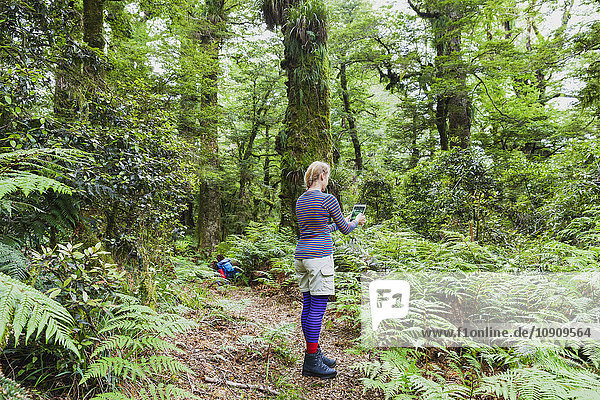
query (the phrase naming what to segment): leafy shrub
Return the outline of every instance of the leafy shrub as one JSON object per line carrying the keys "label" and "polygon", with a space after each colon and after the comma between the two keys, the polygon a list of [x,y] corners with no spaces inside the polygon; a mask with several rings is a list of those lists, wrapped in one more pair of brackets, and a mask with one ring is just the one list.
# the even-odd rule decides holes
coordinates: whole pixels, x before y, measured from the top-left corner
{"label": "leafy shrub", "polygon": [[405,175],[400,191],[399,212],[402,219],[415,231],[427,237],[433,237],[442,227],[468,232],[469,223],[475,224],[475,231],[478,236],[481,229],[480,224],[487,216],[485,205],[489,198],[493,197],[497,189],[491,173],[491,160],[483,154],[474,150],[455,150],[437,153],[432,159],[420,163]]}
{"label": "leafy shrub", "polygon": [[123,288],[122,279],[124,272],[118,271],[113,264],[106,263],[103,259],[109,253],[102,251],[99,244],[82,250],[82,244],[59,244],[56,249],[44,248],[39,253],[34,251],[30,278],[33,285],[67,310],[68,317],[72,324],[73,343],[71,347],[83,356],[75,357],[73,353],[66,352],[59,346],[48,344],[36,339],[31,343],[22,343],[16,340],[5,350],[5,354],[10,357],[12,367],[16,370],[19,379],[48,390],[56,386],[69,385],[81,376],[82,370],[86,366],[89,349],[98,336],[98,324],[105,312],[106,307],[119,302],[120,292]]}
{"label": "leafy shrub", "polygon": [[381,179],[368,179],[362,184],[361,193],[359,197],[359,203],[366,204],[368,208],[368,216],[376,223],[392,218],[393,207],[394,203],[392,192],[392,186],[384,180],[380,178]]}
{"label": "leafy shrub", "polygon": [[34,269],[38,270],[35,284],[67,308],[75,319],[77,324],[76,334],[80,341],[84,341],[88,336],[96,334],[95,322],[102,315],[105,307],[114,303],[117,299],[117,295],[123,288],[122,280],[125,272],[117,270],[116,265],[105,262],[102,258],[110,253],[102,251],[100,243],[80,251],[82,244],[73,245],[69,243],[65,245],[59,244],[56,249],[44,248],[41,253],[33,252]]}

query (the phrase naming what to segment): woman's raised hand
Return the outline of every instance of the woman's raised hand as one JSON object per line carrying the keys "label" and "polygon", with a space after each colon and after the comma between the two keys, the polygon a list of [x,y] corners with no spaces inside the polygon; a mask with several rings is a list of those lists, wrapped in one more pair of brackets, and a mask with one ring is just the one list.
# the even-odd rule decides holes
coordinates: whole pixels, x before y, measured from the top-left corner
{"label": "woman's raised hand", "polygon": [[366,218],[364,214],[360,213],[356,218],[358,225],[364,225],[366,222]]}

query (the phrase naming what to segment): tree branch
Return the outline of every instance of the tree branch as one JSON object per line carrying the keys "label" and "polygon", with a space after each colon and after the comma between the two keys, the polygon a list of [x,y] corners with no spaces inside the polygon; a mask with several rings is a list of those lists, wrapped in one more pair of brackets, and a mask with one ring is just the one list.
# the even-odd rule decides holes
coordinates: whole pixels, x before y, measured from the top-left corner
{"label": "tree branch", "polygon": [[473,73],[473,77],[474,75],[484,87],[486,92],[487,97],[489,98],[494,108],[503,116],[514,121],[520,122],[524,122],[520,120],[510,116],[502,112],[496,105],[494,101],[489,93],[488,89],[485,83],[477,74]]}
{"label": "tree branch", "polygon": [[272,395],[277,396],[281,393],[265,385],[247,384],[235,382],[227,380],[220,380],[216,378],[206,377],[205,375],[204,379],[206,382],[213,383],[224,384],[233,387],[258,390]]}
{"label": "tree branch", "polygon": [[419,9],[413,4],[411,0],[408,0],[408,3],[412,10],[416,12],[418,16],[422,18],[429,19],[437,18],[440,16],[439,13],[435,13],[428,10],[429,11],[424,12]]}

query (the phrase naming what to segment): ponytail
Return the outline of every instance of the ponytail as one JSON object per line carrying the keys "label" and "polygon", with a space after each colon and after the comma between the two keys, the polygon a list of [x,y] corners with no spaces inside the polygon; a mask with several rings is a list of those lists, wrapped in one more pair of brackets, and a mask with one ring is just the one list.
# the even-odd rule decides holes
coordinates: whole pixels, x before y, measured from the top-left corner
{"label": "ponytail", "polygon": [[304,176],[304,180],[307,190],[311,187],[314,182],[318,181],[320,175],[324,172],[328,173],[330,171],[330,167],[327,163],[319,161],[314,161],[308,168]]}

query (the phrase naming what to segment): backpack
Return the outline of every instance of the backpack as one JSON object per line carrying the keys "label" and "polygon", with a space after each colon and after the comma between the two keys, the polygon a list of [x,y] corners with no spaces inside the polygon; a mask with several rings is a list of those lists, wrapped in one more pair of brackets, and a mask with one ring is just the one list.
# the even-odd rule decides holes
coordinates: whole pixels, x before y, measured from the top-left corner
{"label": "backpack", "polygon": [[217,269],[223,269],[224,272],[227,278],[228,279],[234,277],[237,273],[237,272],[234,268],[232,263],[231,263],[230,259],[226,258],[217,263]]}

